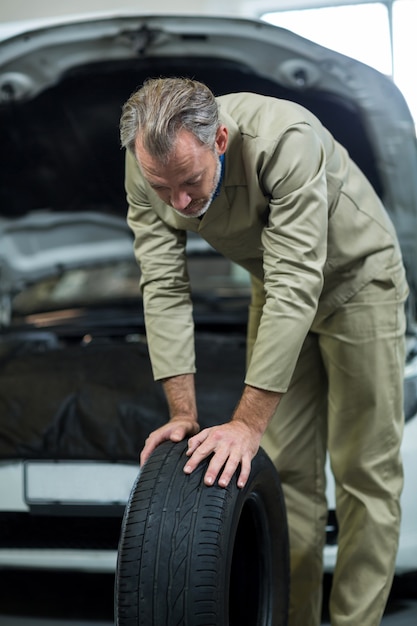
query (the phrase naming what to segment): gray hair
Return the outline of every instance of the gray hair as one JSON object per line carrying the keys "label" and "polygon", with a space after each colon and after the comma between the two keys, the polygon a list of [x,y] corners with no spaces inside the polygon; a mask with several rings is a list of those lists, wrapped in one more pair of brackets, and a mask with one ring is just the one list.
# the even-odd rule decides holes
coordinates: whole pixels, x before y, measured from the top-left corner
{"label": "gray hair", "polygon": [[201,143],[214,150],[216,135],[219,125],[218,105],[212,92],[207,86],[200,82],[186,78],[159,78],[146,80],[142,87],[132,94],[123,107],[120,123],[120,137],[122,147],[134,152],[135,142],[138,135],[145,150],[153,157],[163,162],[168,158],[173,147],[178,131],[184,129],[192,133]]}

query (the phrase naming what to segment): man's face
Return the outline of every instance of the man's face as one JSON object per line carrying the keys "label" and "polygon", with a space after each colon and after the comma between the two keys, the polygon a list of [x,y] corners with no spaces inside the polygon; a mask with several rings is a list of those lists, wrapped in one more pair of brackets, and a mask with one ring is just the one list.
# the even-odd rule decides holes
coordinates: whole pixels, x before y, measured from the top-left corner
{"label": "man's face", "polygon": [[181,216],[190,218],[201,217],[207,210],[211,202],[221,176],[221,167],[219,157],[226,149],[227,139],[227,130],[221,126],[217,135],[215,150],[211,150],[199,142],[189,131],[179,130],[174,148],[167,163],[162,164],[147,153],[138,139],[136,143],[135,154],[143,174],[145,178],[163,202],[169,205]]}

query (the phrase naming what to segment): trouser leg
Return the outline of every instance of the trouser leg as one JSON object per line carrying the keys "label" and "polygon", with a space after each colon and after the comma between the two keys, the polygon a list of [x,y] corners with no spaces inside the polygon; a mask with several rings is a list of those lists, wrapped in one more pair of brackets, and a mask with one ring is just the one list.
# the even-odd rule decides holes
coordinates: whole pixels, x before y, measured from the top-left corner
{"label": "trouser leg", "polygon": [[305,342],[289,389],[282,399],[278,409],[262,440],[262,445],[274,462],[280,474],[286,502],[290,541],[291,586],[289,626],[319,626],[321,619],[322,554],[325,538],[325,529],[327,517],[327,507],[325,497],[326,415],[327,380],[320,356],[317,336],[309,334]]}
{"label": "trouser leg", "polygon": [[400,452],[403,423],[404,320],[401,299],[389,278],[371,283],[321,327],[320,345],[329,378],[328,447],[336,483],[336,507],[339,529],[337,565],[334,572],[330,608],[332,626],[379,626],[390,589],[394,572],[400,524],[400,497],[402,486],[402,470]]}

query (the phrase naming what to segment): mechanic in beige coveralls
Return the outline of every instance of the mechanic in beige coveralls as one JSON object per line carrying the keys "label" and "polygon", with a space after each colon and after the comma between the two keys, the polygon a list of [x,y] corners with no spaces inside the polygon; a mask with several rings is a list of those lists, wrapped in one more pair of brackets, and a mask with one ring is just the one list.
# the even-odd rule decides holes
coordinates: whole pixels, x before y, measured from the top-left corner
{"label": "mechanic in beige coveralls", "polygon": [[[392,224],[370,184],[339,145],[312,114],[294,103],[247,93],[237,93],[216,98],[202,83],[184,79],[157,79],[146,82],[124,105],[121,122],[121,142],[126,149],[126,186],[129,206],[128,221],[135,234],[135,251],[140,267],[150,353],[155,378],[162,381],[171,415],[169,423],[150,434],[140,457],[143,464],[160,441],[190,438],[185,473],[191,473],[203,458],[214,453],[205,475],[205,484],[226,486],[237,469],[239,487],[246,483],[253,458],[261,443],[278,468],[285,494],[290,534],[291,568],[290,626],[316,626],[320,623],[322,559],[327,511],[325,495],[325,457],[328,449],[336,481],[339,546],[330,605],[332,626],[375,626],[380,623],[393,575],[399,534],[402,469],[399,451],[403,426],[404,302],[408,293],[399,247]],[[184,250],[187,230],[198,233],[222,254],[247,269],[252,277],[253,293],[249,317],[247,372],[242,397],[228,423],[199,431],[194,386],[194,345],[192,313]]]}

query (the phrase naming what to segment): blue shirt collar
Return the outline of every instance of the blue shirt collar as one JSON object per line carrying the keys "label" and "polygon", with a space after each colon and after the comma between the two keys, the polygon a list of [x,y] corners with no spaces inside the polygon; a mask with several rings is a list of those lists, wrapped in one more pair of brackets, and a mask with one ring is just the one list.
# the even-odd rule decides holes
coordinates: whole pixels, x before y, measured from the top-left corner
{"label": "blue shirt collar", "polygon": [[221,164],[221,173],[219,181],[216,189],[213,195],[213,199],[214,199],[220,194],[221,186],[223,181],[225,165],[225,153],[222,154],[218,156]]}

